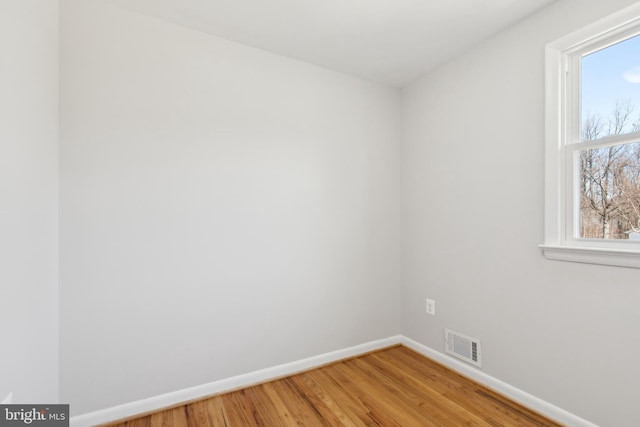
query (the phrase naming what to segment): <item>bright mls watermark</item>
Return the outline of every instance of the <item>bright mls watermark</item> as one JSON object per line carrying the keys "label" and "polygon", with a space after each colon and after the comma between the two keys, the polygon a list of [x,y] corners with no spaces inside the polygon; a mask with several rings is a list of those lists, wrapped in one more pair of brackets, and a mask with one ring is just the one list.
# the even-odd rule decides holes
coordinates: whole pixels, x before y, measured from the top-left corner
{"label": "bright mls watermark", "polygon": [[69,427],[69,404],[41,405],[28,405],[10,404],[8,405],[0,405],[0,427],[30,426],[47,427]]}

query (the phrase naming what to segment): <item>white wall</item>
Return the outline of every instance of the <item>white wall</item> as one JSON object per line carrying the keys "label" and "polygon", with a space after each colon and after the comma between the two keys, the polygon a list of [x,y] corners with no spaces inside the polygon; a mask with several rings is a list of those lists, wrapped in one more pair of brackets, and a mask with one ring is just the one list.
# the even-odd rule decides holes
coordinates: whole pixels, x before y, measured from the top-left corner
{"label": "white wall", "polygon": [[[629,1],[562,0],[424,77],[403,91],[405,138],[403,149],[403,254],[403,334],[444,353],[443,332],[444,326],[483,339],[483,371],[601,426],[640,426],[640,413],[637,409],[637,389],[640,378],[637,356],[640,352],[639,327],[640,274],[638,270],[551,261],[546,260],[537,246],[543,242],[544,193],[544,44],[633,2]],[[436,299],[437,317],[425,315],[425,297]]]}
{"label": "white wall", "polygon": [[0,401],[10,392],[14,392],[14,403],[40,402],[55,403],[58,399],[58,174],[58,2],[51,0],[5,0],[0,3],[0,258],[0,328],[2,332],[2,343],[0,353]]}
{"label": "white wall", "polygon": [[61,8],[61,397],[78,414],[251,371],[397,334],[400,330],[400,212],[399,91],[114,8],[93,0],[63,0]]}

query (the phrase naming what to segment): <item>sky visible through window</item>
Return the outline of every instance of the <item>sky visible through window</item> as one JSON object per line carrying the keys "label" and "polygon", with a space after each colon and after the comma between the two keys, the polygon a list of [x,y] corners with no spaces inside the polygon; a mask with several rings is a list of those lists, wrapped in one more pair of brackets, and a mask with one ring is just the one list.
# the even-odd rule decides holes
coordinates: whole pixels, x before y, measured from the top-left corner
{"label": "sky visible through window", "polygon": [[632,115],[632,121],[637,121],[640,117],[640,35],[638,35],[588,55],[582,58],[582,74],[581,95],[582,123],[590,115],[600,116],[606,123],[612,115],[617,101],[628,102],[635,106]]}
{"label": "sky visible through window", "polygon": [[[578,180],[574,182],[576,190],[580,193],[579,208],[580,227],[577,237],[595,239],[640,240],[640,142],[633,138],[614,144],[606,144],[579,151],[580,174]],[[581,141],[597,141],[606,136],[616,134],[620,135],[635,132],[640,128],[640,36],[635,36],[581,58]]]}

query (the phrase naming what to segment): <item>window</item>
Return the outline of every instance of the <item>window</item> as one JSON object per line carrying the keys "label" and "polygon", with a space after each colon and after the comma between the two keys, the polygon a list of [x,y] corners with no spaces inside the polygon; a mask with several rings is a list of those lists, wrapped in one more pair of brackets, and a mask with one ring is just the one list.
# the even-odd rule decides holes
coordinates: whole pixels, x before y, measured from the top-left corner
{"label": "window", "polygon": [[640,5],[637,4],[599,22],[547,45],[546,58],[546,192],[545,244],[541,246],[547,258],[551,259],[640,268]]}

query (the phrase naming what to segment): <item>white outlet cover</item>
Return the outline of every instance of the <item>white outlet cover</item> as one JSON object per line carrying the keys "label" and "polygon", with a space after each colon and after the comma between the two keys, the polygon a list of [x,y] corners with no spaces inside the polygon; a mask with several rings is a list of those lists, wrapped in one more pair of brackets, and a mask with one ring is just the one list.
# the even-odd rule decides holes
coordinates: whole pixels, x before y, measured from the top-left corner
{"label": "white outlet cover", "polygon": [[426,302],[426,311],[427,313],[435,316],[435,300],[429,299],[427,297]]}
{"label": "white outlet cover", "polygon": [[11,404],[13,400],[13,394],[11,391],[1,403],[0,401],[0,404]]}

